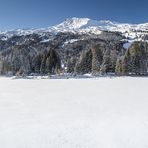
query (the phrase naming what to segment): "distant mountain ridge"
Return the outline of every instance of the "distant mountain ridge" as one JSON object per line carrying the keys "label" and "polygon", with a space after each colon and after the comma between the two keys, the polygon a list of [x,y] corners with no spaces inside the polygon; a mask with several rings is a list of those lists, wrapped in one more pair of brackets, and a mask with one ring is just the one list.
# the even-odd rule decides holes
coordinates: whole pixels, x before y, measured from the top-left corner
{"label": "distant mountain ridge", "polygon": [[148,35],[148,23],[138,24],[133,24],[123,23],[113,22],[109,20],[102,20],[98,21],[96,20],[92,20],[88,18],[79,18],[73,17],[75,18],[69,18],[67,19],[63,22],[57,25],[46,28],[36,29],[20,29],[8,31],[0,32],[0,36],[4,36],[4,40],[13,36],[13,35],[17,35],[19,36],[23,35],[27,35],[35,33],[38,34],[42,34],[46,32],[54,33],[63,32],[83,33],[85,34],[89,33],[94,34],[99,34],[102,32],[100,31],[105,31],[120,32],[127,37],[133,39],[137,38],[137,40],[143,40],[140,38],[144,35]]}

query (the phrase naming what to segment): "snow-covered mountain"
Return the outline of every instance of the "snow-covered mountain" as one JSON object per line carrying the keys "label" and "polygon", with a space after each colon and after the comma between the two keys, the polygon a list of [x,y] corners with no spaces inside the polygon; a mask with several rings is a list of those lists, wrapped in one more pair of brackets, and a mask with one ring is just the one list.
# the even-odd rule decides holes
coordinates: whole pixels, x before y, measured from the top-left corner
{"label": "snow-covered mountain", "polygon": [[[97,21],[86,18],[71,18],[66,20],[60,24],[46,28],[38,29],[20,29],[3,32],[0,33],[0,73],[5,74],[29,74],[33,73],[40,74],[55,74],[62,71],[64,73],[69,74],[74,74],[99,73],[103,74],[110,73],[115,73],[119,75],[126,75],[130,74],[141,75],[148,75],[148,23],[142,24],[130,24],[120,23],[108,21]],[[141,42],[134,42],[139,40]]]}
{"label": "snow-covered mountain", "polygon": [[99,21],[93,20],[86,18],[69,18],[71,19],[66,19],[65,21],[58,25],[50,28],[48,29],[52,29],[51,28],[56,31],[74,31],[72,30],[77,31],[77,30],[79,31],[83,30],[87,29],[86,30],[90,29],[90,31],[92,31],[91,29],[94,28],[92,29],[97,28],[95,29],[99,30],[116,31],[124,33],[124,32],[137,31],[148,31],[148,23],[140,24],[136,24],[120,23],[114,22],[107,20],[101,20]]}
{"label": "snow-covered mountain", "polygon": [[[41,34],[48,32],[53,33],[64,32],[83,33],[90,33],[98,35],[99,34],[103,31],[121,32],[122,34],[130,40],[143,40],[145,36],[148,36],[148,23],[140,24],[136,24],[120,23],[114,22],[107,20],[102,20],[98,21],[96,20],[92,20],[88,18],[70,18],[66,20],[60,24],[46,28],[38,29],[20,29],[2,32],[0,32],[1,39],[3,37],[4,40],[15,35],[26,35],[34,33]],[[146,40],[148,40],[147,38]]]}
{"label": "snow-covered mountain", "polygon": [[122,23],[114,22],[107,20],[101,20],[99,21],[93,20],[86,18],[69,18],[71,19],[66,19],[65,21],[58,25],[51,27],[48,28],[49,31],[60,32],[72,32],[83,33],[87,33],[100,34],[102,30],[103,31],[120,32],[124,35],[124,36],[128,38],[128,40],[144,40],[144,36],[147,35],[148,35],[148,23],[140,24],[134,24]]}

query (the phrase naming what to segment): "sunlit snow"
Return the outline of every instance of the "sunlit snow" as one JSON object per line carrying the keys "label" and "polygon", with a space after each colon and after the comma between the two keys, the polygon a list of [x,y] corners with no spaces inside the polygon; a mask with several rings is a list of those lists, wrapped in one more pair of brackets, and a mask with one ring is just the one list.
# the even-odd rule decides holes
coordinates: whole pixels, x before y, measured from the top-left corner
{"label": "sunlit snow", "polygon": [[144,148],[148,147],[148,98],[147,94],[148,86],[148,78],[138,78],[126,77],[116,78],[102,78],[80,79],[67,79],[63,80],[47,79],[22,79],[0,78],[0,147],[3,148]]}

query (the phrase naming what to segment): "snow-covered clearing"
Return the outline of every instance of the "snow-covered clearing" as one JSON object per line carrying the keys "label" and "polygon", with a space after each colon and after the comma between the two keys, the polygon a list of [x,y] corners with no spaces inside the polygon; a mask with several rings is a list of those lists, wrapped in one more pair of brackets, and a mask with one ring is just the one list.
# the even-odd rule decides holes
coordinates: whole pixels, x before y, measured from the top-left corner
{"label": "snow-covered clearing", "polygon": [[108,78],[86,79],[69,79],[61,80],[34,79],[30,80],[24,79],[18,79],[16,80],[8,78],[0,78],[0,148],[147,148],[148,146],[148,78],[134,78],[126,77],[124,78]]}

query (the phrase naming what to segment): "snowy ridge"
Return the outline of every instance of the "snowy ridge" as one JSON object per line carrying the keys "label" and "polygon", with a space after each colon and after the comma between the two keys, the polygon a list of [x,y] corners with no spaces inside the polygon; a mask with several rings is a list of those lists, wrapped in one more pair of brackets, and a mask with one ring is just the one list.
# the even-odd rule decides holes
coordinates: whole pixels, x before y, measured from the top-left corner
{"label": "snowy ridge", "polygon": [[52,33],[65,32],[82,33],[86,33],[99,34],[103,31],[107,31],[120,32],[126,37],[130,39],[131,40],[142,40],[142,38],[144,35],[148,35],[148,23],[140,24],[136,24],[120,23],[114,22],[107,20],[102,20],[98,21],[96,20],[92,20],[88,18],[74,18],[76,17],[67,19],[63,22],[55,26],[47,27],[49,28],[35,29],[20,29],[2,32],[0,32],[0,37],[4,36],[3,39],[6,39],[13,36],[14,35],[26,35],[34,33],[41,34],[48,32]]}
{"label": "snowy ridge", "polygon": [[67,19],[63,22],[55,27],[56,28],[61,28],[74,29],[78,29],[83,26],[89,24],[87,23],[91,20],[87,18],[80,19],[78,18],[73,18],[71,19]]}

